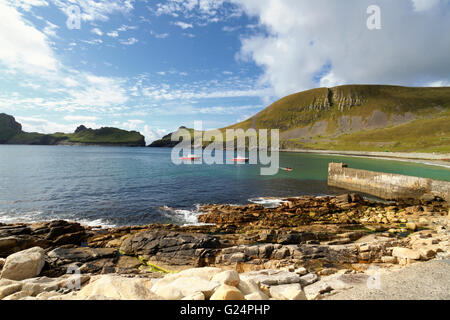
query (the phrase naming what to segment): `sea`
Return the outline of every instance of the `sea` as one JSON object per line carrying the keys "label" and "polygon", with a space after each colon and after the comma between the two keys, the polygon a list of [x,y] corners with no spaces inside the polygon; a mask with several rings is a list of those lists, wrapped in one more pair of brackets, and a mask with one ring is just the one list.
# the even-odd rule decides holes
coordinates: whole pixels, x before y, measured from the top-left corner
{"label": "sea", "polygon": [[293,168],[293,172],[281,171],[272,176],[261,176],[261,165],[243,164],[193,164],[189,162],[177,165],[171,161],[171,148],[141,148],[86,146],[52,146],[0,145],[0,223],[33,222],[63,219],[103,228],[156,223],[171,223],[183,225],[198,224],[199,206],[203,204],[224,204],[239,205],[251,203],[259,203],[269,207],[278,205],[283,197],[294,197],[303,195],[320,196],[342,194],[344,190],[327,187],[328,162],[345,162],[349,167],[450,181],[450,167],[402,161],[305,153],[280,153],[280,166]]}

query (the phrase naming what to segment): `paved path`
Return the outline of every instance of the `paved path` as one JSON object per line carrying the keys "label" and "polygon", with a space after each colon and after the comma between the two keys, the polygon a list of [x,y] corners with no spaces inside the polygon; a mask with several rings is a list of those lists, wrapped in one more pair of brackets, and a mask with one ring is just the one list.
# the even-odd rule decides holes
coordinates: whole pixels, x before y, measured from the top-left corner
{"label": "paved path", "polygon": [[397,271],[387,272],[381,275],[380,279],[381,289],[368,289],[366,285],[358,285],[351,289],[325,298],[325,300],[450,300],[450,260],[436,260],[433,261],[418,263]]}

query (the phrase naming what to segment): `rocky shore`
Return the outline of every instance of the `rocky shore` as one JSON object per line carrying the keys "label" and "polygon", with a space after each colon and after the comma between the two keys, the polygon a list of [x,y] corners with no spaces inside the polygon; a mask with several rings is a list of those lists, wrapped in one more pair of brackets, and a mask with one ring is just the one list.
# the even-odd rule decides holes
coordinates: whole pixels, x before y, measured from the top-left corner
{"label": "rocky shore", "polygon": [[203,214],[197,219],[205,225],[194,226],[160,225],[132,226],[110,229],[90,227],[67,221],[54,221],[29,224],[0,224],[0,300],[94,300],[102,299],[193,300],[313,300],[336,296],[356,286],[367,285],[374,279],[373,271],[384,273],[433,260],[450,259],[450,215],[448,203],[438,198],[413,199],[391,202],[372,202],[365,200],[358,194],[345,194],[337,197],[310,197],[286,198],[276,209],[254,204],[242,206],[220,205],[204,205],[199,209]]}

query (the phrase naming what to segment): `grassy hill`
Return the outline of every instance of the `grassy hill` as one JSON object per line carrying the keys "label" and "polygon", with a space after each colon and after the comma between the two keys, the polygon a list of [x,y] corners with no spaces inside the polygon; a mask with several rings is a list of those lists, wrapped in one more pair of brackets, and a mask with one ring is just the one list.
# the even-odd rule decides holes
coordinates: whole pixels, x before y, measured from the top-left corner
{"label": "grassy hill", "polygon": [[450,152],[450,88],[421,88],[373,85],[349,85],[332,88],[320,88],[294,94],[281,99],[259,113],[247,120],[228,128],[257,128],[280,129],[281,147],[285,149],[318,149],[364,151],[421,152]]}
{"label": "grassy hill", "polygon": [[62,144],[71,145],[75,144],[80,145],[100,145],[123,146],[145,146],[145,138],[139,132],[122,130],[117,128],[105,127],[98,129],[90,129],[80,125],[74,133],[66,133],[44,134],[32,132],[32,133],[22,131],[21,125],[15,121],[14,117],[4,114],[0,114],[0,144],[19,144],[42,145],[53,145]]}
{"label": "grassy hill", "polygon": [[[280,129],[280,148],[285,149],[311,149],[361,151],[427,152],[450,153],[450,87],[436,88],[410,87],[379,85],[347,85],[331,88],[319,88],[290,95],[279,100],[249,119],[220,130],[231,129]],[[172,143],[170,134],[150,145],[172,147],[178,143]]]}

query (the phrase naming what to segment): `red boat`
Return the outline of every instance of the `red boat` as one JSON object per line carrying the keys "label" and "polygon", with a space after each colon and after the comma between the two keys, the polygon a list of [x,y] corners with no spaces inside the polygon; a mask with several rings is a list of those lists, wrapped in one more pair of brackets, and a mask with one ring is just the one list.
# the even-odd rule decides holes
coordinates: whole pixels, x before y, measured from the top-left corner
{"label": "red boat", "polygon": [[186,156],[181,158],[181,160],[189,160],[191,161],[198,160],[202,157],[196,156],[191,154],[191,155]]}
{"label": "red boat", "polygon": [[239,158],[235,158],[231,161],[235,162],[240,163],[245,163],[249,161],[249,159],[248,158],[238,157]]}
{"label": "red boat", "polygon": [[280,168],[280,169],[286,171],[291,172],[294,170],[291,168]]}

